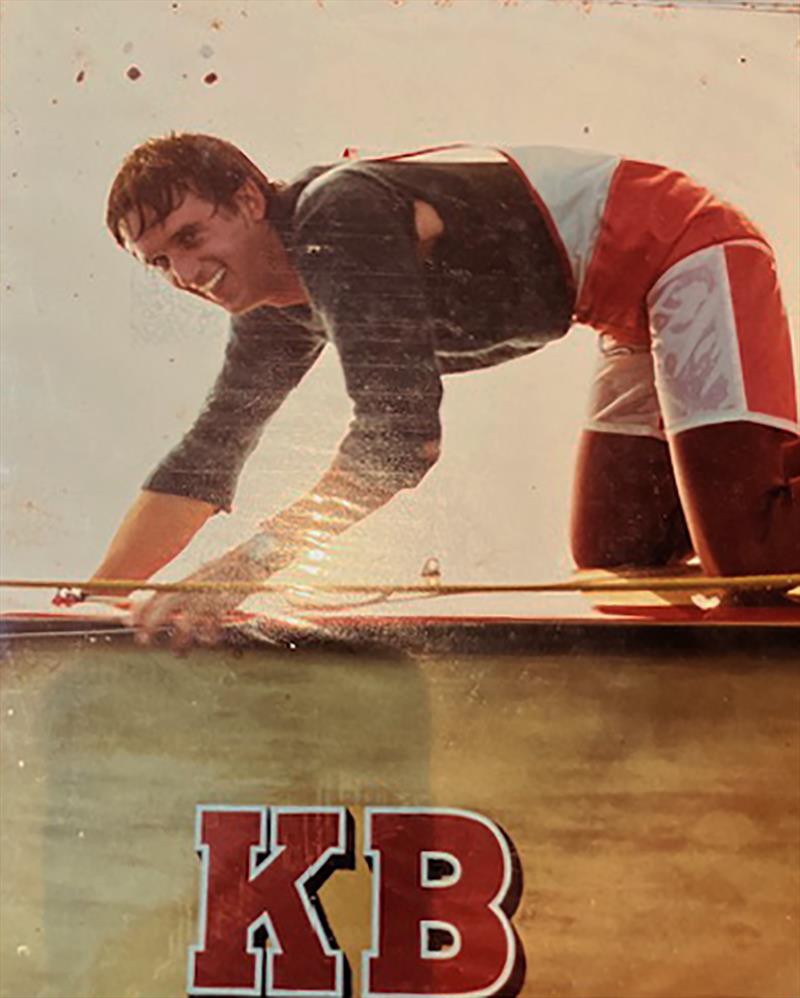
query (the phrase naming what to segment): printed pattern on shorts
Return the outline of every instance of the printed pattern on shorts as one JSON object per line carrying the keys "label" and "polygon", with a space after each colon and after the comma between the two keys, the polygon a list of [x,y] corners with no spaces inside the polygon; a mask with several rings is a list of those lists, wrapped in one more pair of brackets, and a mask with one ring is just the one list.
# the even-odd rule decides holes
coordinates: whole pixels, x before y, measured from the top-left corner
{"label": "printed pattern on shorts", "polygon": [[662,166],[623,159],[614,172],[595,248],[576,307],[576,318],[601,333],[610,333],[620,341],[646,346],[650,340],[650,326],[646,298],[653,285],[677,262],[702,249],[732,240],[750,239],[764,240],[754,225],[740,212],[682,173]]}
{"label": "printed pattern on shorts", "polygon": [[655,384],[666,431],[671,434],[700,426],[738,420],[746,420],[797,432],[797,408],[788,322],[782,306],[772,256],[765,244],[755,241],[739,241],[708,247],[676,263],[657,281],[648,296]]}

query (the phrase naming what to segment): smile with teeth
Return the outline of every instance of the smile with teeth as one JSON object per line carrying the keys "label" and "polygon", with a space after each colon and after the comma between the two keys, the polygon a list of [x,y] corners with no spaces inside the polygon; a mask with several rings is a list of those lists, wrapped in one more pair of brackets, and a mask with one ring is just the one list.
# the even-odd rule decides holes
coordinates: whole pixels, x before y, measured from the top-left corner
{"label": "smile with teeth", "polygon": [[219,286],[226,273],[226,268],[221,266],[218,270],[205,284],[198,286],[197,290],[201,293],[209,295],[214,293],[215,289]]}

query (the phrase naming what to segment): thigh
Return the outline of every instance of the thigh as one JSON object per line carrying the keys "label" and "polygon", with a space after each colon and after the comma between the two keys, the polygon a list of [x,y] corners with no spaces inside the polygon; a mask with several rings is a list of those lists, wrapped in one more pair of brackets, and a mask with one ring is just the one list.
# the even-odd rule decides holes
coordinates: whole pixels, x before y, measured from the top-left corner
{"label": "thigh", "polygon": [[627,339],[608,332],[599,338],[599,356],[591,389],[586,427],[580,441],[572,499],[571,542],[573,557],[579,567],[659,566],[684,557],[690,549],[666,442],[649,346],[631,344]]}
{"label": "thigh", "polygon": [[796,389],[788,323],[780,295],[774,261],[768,247],[754,240],[712,246],[681,261],[660,278],[648,296],[655,384],[678,489],[695,547],[707,572],[726,574],[768,573],[800,569],[800,491],[793,479],[796,456],[797,424]]}
{"label": "thigh", "polygon": [[672,467],[670,453],[665,441],[650,436],[585,430],[580,441],[573,493],[571,523],[571,544],[573,557],[580,568],[606,568],[624,566],[660,566],[683,559],[692,552]]}
{"label": "thigh", "polygon": [[655,386],[665,434],[672,438],[687,430],[730,422],[751,422],[796,434],[798,430],[797,398],[789,325],[781,297],[774,259],[767,244],[749,240],[710,246],[678,262],[658,280],[647,296]]}

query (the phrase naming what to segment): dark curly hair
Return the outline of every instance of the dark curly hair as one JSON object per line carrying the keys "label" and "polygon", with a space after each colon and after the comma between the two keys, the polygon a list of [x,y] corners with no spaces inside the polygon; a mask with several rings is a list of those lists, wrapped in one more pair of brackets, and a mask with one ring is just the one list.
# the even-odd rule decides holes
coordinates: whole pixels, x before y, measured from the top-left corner
{"label": "dark curly hair", "polygon": [[121,227],[124,219],[131,212],[137,213],[140,233],[144,230],[147,210],[153,212],[157,221],[161,222],[176,208],[187,193],[191,192],[219,206],[232,207],[235,194],[247,179],[252,179],[268,198],[280,187],[279,183],[269,181],[259,168],[239,149],[231,143],[210,135],[189,133],[172,133],[164,137],[152,138],[132,150],[126,157],[113,182],[107,199],[106,224],[118,243],[124,247],[126,243]]}

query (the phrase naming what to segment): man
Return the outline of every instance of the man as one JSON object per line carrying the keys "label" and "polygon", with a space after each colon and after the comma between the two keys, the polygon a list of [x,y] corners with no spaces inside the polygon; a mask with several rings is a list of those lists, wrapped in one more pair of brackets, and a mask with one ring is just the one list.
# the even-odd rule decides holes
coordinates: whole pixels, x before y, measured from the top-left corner
{"label": "man", "polygon": [[[118,242],[180,289],[217,303],[233,317],[224,367],[194,426],[148,479],[93,578],[145,580],[179,553],[211,515],[230,507],[238,474],[266,423],[330,341],[339,354],[355,416],[329,469],[312,491],[267,521],[260,533],[191,576],[193,581],[258,582],[351,525],[421,480],[439,455],[441,375],[490,366],[534,351],[563,335],[575,320],[593,326],[600,334],[601,358],[578,462],[572,523],[573,553],[579,567],[663,566],[697,552],[705,570],[716,575],[800,570],[800,453],[790,338],[769,246],[750,221],[678,172],[631,160],[541,147],[513,150],[447,149],[312,168],[288,187],[270,182],[238,148],[211,136],[184,134],[149,141],[129,154],[111,188],[106,221]],[[157,595],[137,610],[137,625],[144,640],[169,624],[177,647],[216,640],[221,617],[243,599],[241,590]]]}

